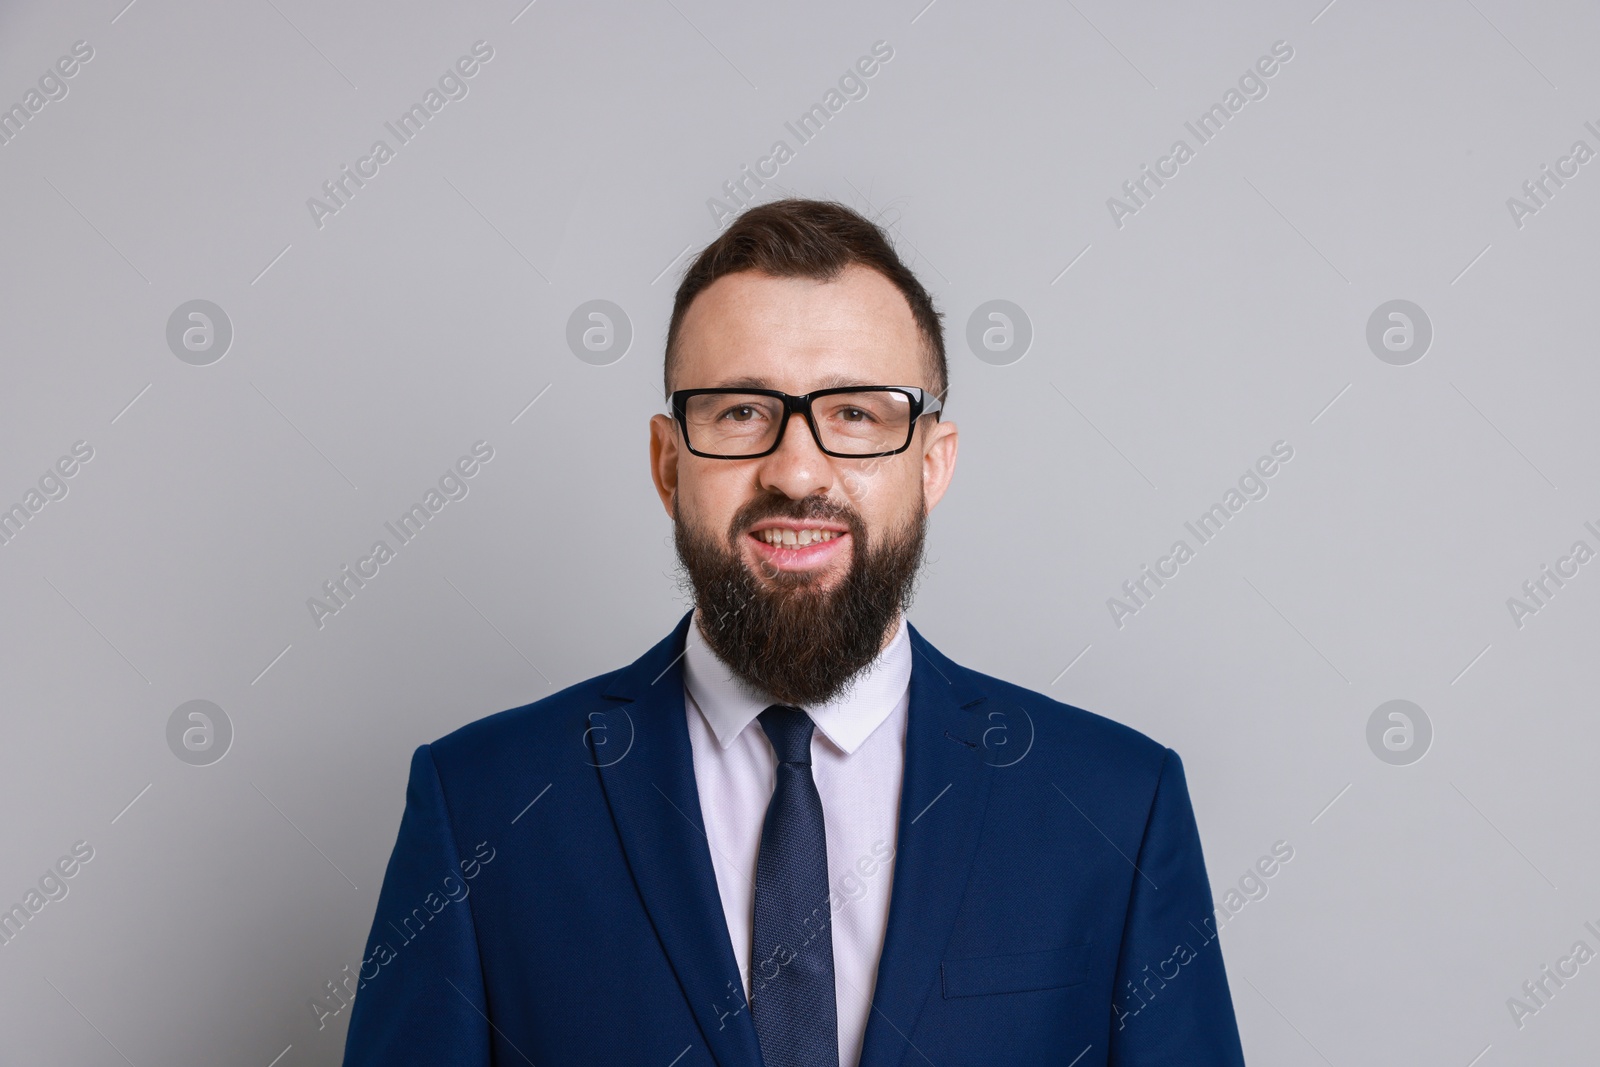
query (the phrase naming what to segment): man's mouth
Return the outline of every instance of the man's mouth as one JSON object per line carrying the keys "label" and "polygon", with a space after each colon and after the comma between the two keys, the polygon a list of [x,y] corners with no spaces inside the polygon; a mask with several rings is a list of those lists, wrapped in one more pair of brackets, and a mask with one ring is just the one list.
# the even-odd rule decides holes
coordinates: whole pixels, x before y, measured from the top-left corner
{"label": "man's mouth", "polygon": [[843,534],[839,531],[813,528],[768,527],[757,531],[753,531],[753,535],[771,545],[794,546],[803,546],[816,542],[826,541]]}
{"label": "man's mouth", "polygon": [[785,524],[779,522],[763,524],[747,533],[759,558],[782,570],[812,570],[826,565],[845,550],[849,535],[848,530],[833,526],[810,524]]}

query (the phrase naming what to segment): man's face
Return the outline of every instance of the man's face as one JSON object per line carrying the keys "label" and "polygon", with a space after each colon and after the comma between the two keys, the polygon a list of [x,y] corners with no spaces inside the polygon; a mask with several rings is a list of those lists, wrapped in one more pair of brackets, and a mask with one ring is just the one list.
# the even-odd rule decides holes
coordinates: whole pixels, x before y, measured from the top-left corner
{"label": "man's face", "polygon": [[[689,453],[674,419],[659,414],[651,419],[651,472],[664,505],[674,520],[678,551],[693,584],[707,642],[740,674],[786,703],[817,703],[834,694],[886,643],[920,560],[923,520],[942,496],[953,471],[957,442],[955,424],[923,417],[906,452],[877,459],[833,458],[822,453],[801,416],[791,416],[780,447],[768,457],[714,460]],[[745,272],[721,277],[694,299],[681,324],[672,388],[759,387],[800,394],[837,385],[896,385],[931,388],[923,341],[905,299],[886,277],[855,265],[830,283]],[[774,527],[796,543],[771,544]]]}

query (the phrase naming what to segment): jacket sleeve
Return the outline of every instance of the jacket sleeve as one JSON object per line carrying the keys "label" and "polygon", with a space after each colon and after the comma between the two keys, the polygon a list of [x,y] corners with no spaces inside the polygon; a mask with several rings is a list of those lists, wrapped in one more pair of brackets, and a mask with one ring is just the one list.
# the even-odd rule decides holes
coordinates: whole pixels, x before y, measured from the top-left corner
{"label": "jacket sleeve", "polygon": [[453,833],[444,793],[429,746],[423,744],[412,755],[404,815],[385,876],[361,968],[344,1050],[343,1067],[398,1067],[446,1064],[488,1067],[491,1061],[485,993],[470,900],[471,878],[478,866],[460,855]]}
{"label": "jacket sleeve", "polygon": [[1213,902],[1181,761],[1170,748],[1166,754],[1137,858],[1130,905],[1121,942],[1113,1000],[1109,1064],[1113,1067],[1151,1067],[1180,1064],[1184,1067],[1243,1067],[1244,1062],[1213,912]]}

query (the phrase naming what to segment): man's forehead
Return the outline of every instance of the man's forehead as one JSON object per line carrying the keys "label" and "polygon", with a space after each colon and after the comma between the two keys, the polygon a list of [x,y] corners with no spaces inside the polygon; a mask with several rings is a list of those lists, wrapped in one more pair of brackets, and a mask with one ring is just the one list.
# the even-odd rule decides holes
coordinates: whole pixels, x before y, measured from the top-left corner
{"label": "man's forehead", "polygon": [[868,268],[851,266],[830,282],[806,278],[779,278],[747,271],[722,277],[700,294],[688,311],[678,341],[677,387],[769,388],[810,389],[872,384],[920,384],[925,372],[924,343],[905,298],[887,278]]}
{"label": "man's forehead", "polygon": [[927,386],[927,362],[919,339],[906,345],[844,344],[818,349],[761,343],[736,346],[711,346],[699,349],[687,348],[675,371],[674,388],[776,389],[798,395],[820,389],[875,385]]}

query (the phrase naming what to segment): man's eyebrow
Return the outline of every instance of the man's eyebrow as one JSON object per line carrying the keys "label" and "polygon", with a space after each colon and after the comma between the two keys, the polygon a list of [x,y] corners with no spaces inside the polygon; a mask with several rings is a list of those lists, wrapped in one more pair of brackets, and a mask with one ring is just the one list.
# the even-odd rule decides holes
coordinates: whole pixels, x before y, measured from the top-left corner
{"label": "man's eyebrow", "polygon": [[[775,388],[768,379],[758,376],[742,376],[721,381],[709,388],[762,389]],[[815,388],[836,388],[877,384],[859,376],[836,374],[823,379]]]}

